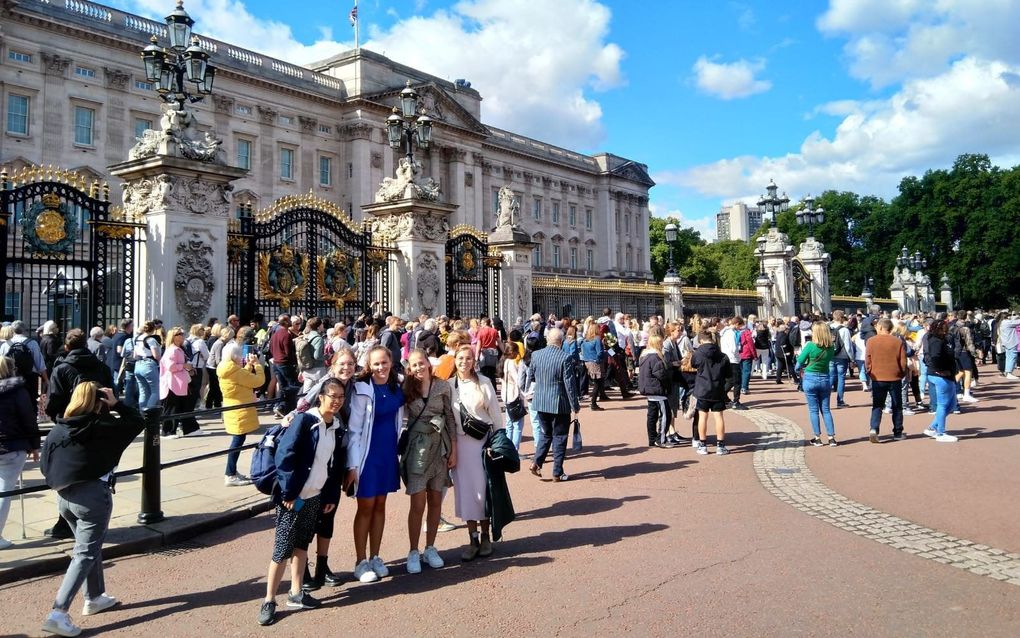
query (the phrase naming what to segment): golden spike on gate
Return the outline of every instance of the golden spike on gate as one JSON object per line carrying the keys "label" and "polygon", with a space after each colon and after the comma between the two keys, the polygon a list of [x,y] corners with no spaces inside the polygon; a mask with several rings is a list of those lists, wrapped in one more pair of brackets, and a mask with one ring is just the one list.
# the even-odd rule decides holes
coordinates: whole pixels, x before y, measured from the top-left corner
{"label": "golden spike on gate", "polygon": [[110,188],[108,182],[103,181],[102,186],[102,191],[103,201],[109,202],[109,198]]}

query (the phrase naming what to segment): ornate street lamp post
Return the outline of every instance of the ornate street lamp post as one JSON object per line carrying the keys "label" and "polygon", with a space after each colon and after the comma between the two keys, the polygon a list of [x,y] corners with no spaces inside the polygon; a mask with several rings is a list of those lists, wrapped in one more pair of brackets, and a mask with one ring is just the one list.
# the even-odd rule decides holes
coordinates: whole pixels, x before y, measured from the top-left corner
{"label": "ornate street lamp post", "polygon": [[774,221],[775,215],[788,209],[790,200],[784,191],[781,196],[777,196],[778,187],[771,178],[769,184],[766,188],[767,195],[762,195],[758,202],[759,209],[763,211],[763,225],[769,227]]}
{"label": "ornate street lamp post", "polygon": [[408,80],[406,86],[400,93],[400,108],[394,107],[392,113],[387,119],[388,140],[391,147],[397,149],[404,145],[405,157],[409,163],[413,165],[413,150],[415,141],[421,149],[427,150],[432,140],[432,119],[423,113],[417,115],[417,102],[418,96]]}
{"label": "ornate street lamp post", "polygon": [[862,293],[862,297],[873,297],[873,290],[875,282],[873,277],[867,277],[864,283],[864,288]]}
{"label": "ornate street lamp post", "polygon": [[669,222],[665,227],[664,231],[669,253],[668,251],[669,266],[665,276],[668,278],[674,278],[678,275],[675,270],[674,259],[674,244],[678,235],[678,227],[673,222]]}
{"label": "ornate street lamp post", "polygon": [[200,47],[198,37],[192,34],[193,20],[183,8],[183,0],[178,0],[175,11],[165,18],[170,44],[169,49],[159,47],[157,36],[152,35],[149,45],[141,52],[147,81],[157,85],[156,90],[165,102],[177,104],[177,110],[184,110],[185,103],[194,103],[202,100],[205,95],[211,94],[217,68],[208,63],[209,55]]}
{"label": "ornate street lamp post", "polygon": [[809,239],[813,239],[813,229],[815,224],[821,224],[824,220],[824,209],[821,207],[815,208],[815,199],[809,194],[803,199],[803,207],[796,214],[797,223],[800,225],[808,225],[808,235]]}

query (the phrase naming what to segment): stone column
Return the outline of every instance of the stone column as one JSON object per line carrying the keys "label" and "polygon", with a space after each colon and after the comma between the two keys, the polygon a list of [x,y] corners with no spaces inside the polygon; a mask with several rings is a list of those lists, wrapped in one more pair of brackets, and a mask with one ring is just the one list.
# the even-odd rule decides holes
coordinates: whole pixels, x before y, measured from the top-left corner
{"label": "stone column", "polygon": [[136,295],[133,315],[141,320],[160,317],[167,327],[178,325],[186,328],[195,323],[203,323],[211,316],[224,318],[226,314],[227,238],[231,182],[244,176],[246,170],[167,155],[151,155],[107,167],[110,173],[124,181],[123,202],[126,214],[145,219],[147,225],[145,250],[140,251],[136,263]]}
{"label": "stone column", "polygon": [[415,317],[424,312],[434,317],[445,312],[446,296],[445,267],[445,247],[450,227],[449,219],[458,206],[414,199],[403,199],[362,205],[361,209],[371,224],[373,242],[377,245],[393,247],[398,251],[396,280],[390,280],[390,298],[387,305],[395,315]]}
{"label": "stone column", "polygon": [[502,318],[507,325],[511,325],[519,316],[525,319],[532,314],[533,303],[532,294],[532,253],[534,244],[527,233],[519,229],[513,229],[507,226],[499,228],[488,236],[490,251],[498,250],[503,259],[500,275],[499,301]]}
{"label": "stone column", "polygon": [[801,244],[798,256],[804,265],[805,271],[811,278],[811,294],[812,310],[824,314],[831,312],[831,297],[829,286],[827,266],[831,260],[830,255],[824,252],[824,245],[810,236],[805,242]]}
{"label": "stone column", "polygon": [[770,316],[788,316],[794,314],[794,284],[792,264],[794,253],[793,246],[789,244],[789,237],[772,226],[766,235],[764,258],[764,264],[766,275],[774,281],[767,301],[771,306]]}
{"label": "stone column", "polygon": [[684,318],[683,289],[682,288],[683,280],[678,276],[666,276],[663,280],[664,298],[664,311],[666,320],[675,320],[683,322]]}
{"label": "stone column", "polygon": [[945,304],[947,311],[954,311],[952,290],[947,273],[943,273],[941,280],[940,295],[940,299],[941,303]]}
{"label": "stone column", "polygon": [[448,201],[460,207],[457,216],[460,223],[468,223],[466,217],[470,208],[465,200],[465,162],[467,151],[453,146],[443,148],[443,156],[449,166],[449,182],[446,186],[446,196]]}

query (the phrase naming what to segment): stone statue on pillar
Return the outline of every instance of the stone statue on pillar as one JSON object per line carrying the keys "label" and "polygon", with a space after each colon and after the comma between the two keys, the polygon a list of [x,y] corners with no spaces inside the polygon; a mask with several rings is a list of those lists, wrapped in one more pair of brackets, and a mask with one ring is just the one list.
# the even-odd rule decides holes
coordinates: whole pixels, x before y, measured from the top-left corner
{"label": "stone statue on pillar", "polygon": [[498,195],[499,210],[497,217],[497,224],[495,230],[497,231],[503,228],[509,228],[513,230],[519,229],[520,213],[520,203],[509,186],[505,185],[500,188]]}

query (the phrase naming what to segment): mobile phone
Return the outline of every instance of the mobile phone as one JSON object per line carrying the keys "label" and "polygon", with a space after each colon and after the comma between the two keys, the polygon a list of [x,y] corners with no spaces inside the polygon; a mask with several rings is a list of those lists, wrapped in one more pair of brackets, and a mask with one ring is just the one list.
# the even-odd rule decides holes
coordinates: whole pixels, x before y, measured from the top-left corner
{"label": "mobile phone", "polygon": [[242,359],[246,361],[251,351],[251,346],[247,344],[246,344],[242,346]]}
{"label": "mobile phone", "polygon": [[294,500],[293,504],[292,511],[296,512],[300,511],[304,504],[304,500],[299,497]]}
{"label": "mobile phone", "polygon": [[346,491],[346,496],[353,498],[355,495],[355,483],[351,482]]}

